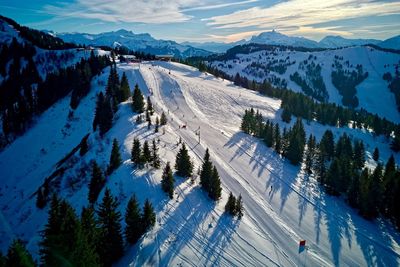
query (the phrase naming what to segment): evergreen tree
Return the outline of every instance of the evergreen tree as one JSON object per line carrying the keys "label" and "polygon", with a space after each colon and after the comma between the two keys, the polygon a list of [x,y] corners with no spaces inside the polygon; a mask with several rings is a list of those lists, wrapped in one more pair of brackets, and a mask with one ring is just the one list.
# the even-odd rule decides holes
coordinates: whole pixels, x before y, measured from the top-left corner
{"label": "evergreen tree", "polygon": [[146,110],[145,117],[146,115],[146,120],[148,123],[149,121],[151,126],[151,119],[151,118],[149,110]]}
{"label": "evergreen tree", "polygon": [[110,128],[111,130],[113,119],[113,112],[111,104],[111,100],[108,98],[106,98],[103,104],[102,111],[102,116],[100,119],[99,125],[100,127],[100,135],[103,136]]}
{"label": "evergreen tree", "polygon": [[4,266],[17,267],[32,267],[36,266],[36,265],[32,257],[21,240],[17,239],[15,239],[10,246],[8,250],[7,255]]}
{"label": "evergreen tree", "polygon": [[160,120],[160,125],[162,125],[162,126],[167,124],[167,118],[165,113],[163,112],[162,112]]}
{"label": "evergreen tree", "polygon": [[314,164],[315,152],[315,148],[316,144],[315,137],[311,134],[309,137],[307,144],[307,148],[305,162],[305,171],[309,174],[311,174],[313,169]]}
{"label": "evergreen tree", "polygon": [[373,157],[374,161],[378,161],[379,159],[380,153],[379,152],[379,148],[378,150],[377,146],[373,152]]}
{"label": "evergreen tree", "polygon": [[177,171],[177,175],[183,177],[190,177],[192,174],[193,168],[193,164],[188,153],[188,151],[186,148],[185,144],[182,144],[182,146],[176,157],[175,168]]}
{"label": "evergreen tree", "polygon": [[119,150],[119,146],[118,142],[116,138],[114,138],[113,141],[112,149],[111,153],[110,160],[108,168],[108,173],[110,174],[120,166],[122,162],[121,157]]}
{"label": "evergreen tree", "polygon": [[151,116],[152,115],[154,114],[154,109],[149,95],[147,98],[147,110]]}
{"label": "evergreen tree", "polygon": [[221,196],[221,193],[222,191],[220,178],[217,170],[215,166],[213,166],[213,171],[212,173],[210,186],[209,197],[214,200],[218,200]]}
{"label": "evergreen tree", "polygon": [[130,92],[131,93],[127,77],[125,73],[125,71],[122,76],[119,89],[117,93],[117,96],[118,102],[122,102],[127,100],[130,96]]}
{"label": "evergreen tree", "polygon": [[385,215],[390,216],[392,216],[394,211],[395,211],[397,205],[395,201],[396,197],[395,197],[399,183],[400,180],[398,179],[397,174],[398,173],[396,169],[395,160],[393,155],[391,155],[386,164],[384,173],[383,178],[383,190],[382,211]]}
{"label": "evergreen tree", "polygon": [[365,162],[365,152],[364,143],[360,140],[358,141],[356,141],[354,145],[354,156],[353,161],[354,159],[354,165],[355,169],[361,170],[364,166]]}
{"label": "evergreen tree", "polygon": [[136,83],[134,90],[132,98],[132,107],[134,112],[141,113],[144,111],[144,98],[137,84]]}
{"label": "evergreen tree", "polygon": [[152,144],[151,159],[151,163],[152,167],[156,168],[156,169],[160,168],[160,159],[157,151],[158,151],[157,145],[155,140],[153,138]]}
{"label": "evergreen tree", "polygon": [[230,194],[228,198],[228,200],[225,206],[225,212],[226,212],[233,216],[236,215],[236,199],[232,193],[231,191]]}
{"label": "evergreen tree", "polygon": [[103,108],[105,100],[104,95],[101,91],[97,96],[95,112],[95,114],[93,122],[93,130],[95,131],[97,127],[100,123],[101,119],[103,116]]}
{"label": "evergreen tree", "polygon": [[126,227],[125,232],[126,241],[130,244],[133,244],[137,242],[141,236],[143,232],[142,225],[142,217],[141,217],[139,205],[135,195],[133,195],[129,200],[127,206],[125,216]]}
{"label": "evergreen tree", "polygon": [[152,155],[147,139],[144,143],[143,147],[142,160],[145,163],[151,162],[152,156]]}
{"label": "evergreen tree", "polygon": [[355,208],[359,206],[360,198],[360,191],[359,193],[360,185],[360,178],[358,173],[353,173],[355,174],[351,177],[350,178],[351,180],[349,188],[347,192],[347,198],[349,205]]}
{"label": "evergreen tree", "polygon": [[98,224],[100,229],[99,234],[99,254],[103,265],[107,267],[112,265],[112,263],[119,259],[123,254],[123,240],[121,228],[121,215],[117,208],[119,204],[116,198],[112,196],[110,191],[107,187],[102,202],[99,206],[97,213],[98,217]]}
{"label": "evergreen tree", "polygon": [[82,208],[81,217],[81,223],[82,233],[85,237],[87,241],[89,246],[96,249],[97,247],[99,235],[99,231],[95,217],[95,212],[94,208],[90,206],[89,208],[84,207]]}
{"label": "evergreen tree", "polygon": [[305,138],[305,134],[304,127],[302,123],[301,119],[298,119],[292,129],[289,131],[288,136],[288,144],[287,148],[285,152],[285,157],[287,157],[292,164],[296,165],[298,164],[302,161],[305,143],[306,142]]}
{"label": "evergreen tree", "polygon": [[213,171],[213,166],[211,160],[210,162],[210,158],[209,149],[207,148],[203,159],[203,163],[200,174],[200,183],[204,190],[207,192],[210,190],[211,179]]}
{"label": "evergreen tree", "polygon": [[275,151],[279,154],[281,153],[281,138],[279,125],[277,122],[274,128],[274,132],[275,148],[274,146]]}
{"label": "evergreen tree", "polygon": [[105,179],[101,170],[96,161],[94,161],[92,167],[92,173],[91,180],[89,184],[89,190],[88,199],[91,204],[95,203],[97,199],[99,194],[103,187],[105,183]]}
{"label": "evergreen tree", "polygon": [[149,229],[155,225],[156,219],[156,215],[154,211],[154,209],[152,205],[149,201],[150,200],[146,199],[143,209],[142,222],[144,232],[148,231]]}
{"label": "evergreen tree", "polygon": [[159,122],[159,118],[157,115],[155,125],[155,133],[158,133],[159,129],[160,121]]}
{"label": "evergreen tree", "polygon": [[242,198],[241,194],[240,194],[236,201],[236,212],[239,219],[241,219],[243,216],[243,211],[244,211]]}
{"label": "evergreen tree", "polygon": [[162,180],[161,184],[163,191],[167,193],[170,199],[174,198],[173,197],[174,185],[174,179],[172,171],[172,169],[169,162],[167,162],[166,166],[163,171]]}
{"label": "evergreen tree", "polygon": [[135,138],[133,140],[133,144],[131,152],[131,159],[133,163],[137,166],[140,166],[142,162],[142,154],[141,145],[139,139]]}
{"label": "evergreen tree", "polygon": [[326,130],[324,134],[321,139],[319,146],[319,152],[325,161],[330,161],[333,157],[335,152],[334,149],[334,139],[333,134],[331,130]]}
{"label": "evergreen tree", "polygon": [[290,123],[291,119],[291,114],[289,110],[290,109],[285,108],[284,107],[281,115],[282,121],[287,122],[285,123]]}

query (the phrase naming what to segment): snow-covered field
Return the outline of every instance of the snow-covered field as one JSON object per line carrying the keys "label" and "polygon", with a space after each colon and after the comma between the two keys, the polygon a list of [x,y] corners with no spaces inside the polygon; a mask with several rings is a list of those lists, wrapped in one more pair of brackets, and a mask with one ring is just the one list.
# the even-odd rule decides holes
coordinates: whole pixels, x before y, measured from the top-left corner
{"label": "snow-covered field", "polygon": [[[69,200],[79,213],[82,206],[87,204],[87,185],[90,174],[85,168],[93,158],[105,169],[110,155],[112,139],[117,138],[121,146],[123,165],[107,178],[107,185],[121,202],[120,208],[123,213],[130,196],[135,193],[141,203],[148,197],[157,211],[157,224],[135,246],[127,248],[126,254],[116,266],[330,266],[396,266],[400,264],[400,237],[390,224],[379,220],[371,222],[364,220],[341,200],[324,194],[313,177],[306,176],[299,167],[292,166],[257,139],[240,132],[239,127],[244,109],[252,107],[261,111],[263,115],[280,123],[280,101],[265,97],[184,65],[164,62],[150,62],[139,64],[118,64],[119,73],[126,72],[132,89],[136,82],[146,96],[150,94],[157,114],[166,113],[169,120],[163,135],[163,128],[156,135],[153,128],[147,131],[147,124],[136,125],[136,115],[131,111],[129,101],[121,104],[113,127],[102,140],[97,133],[91,133],[89,139],[89,152],[81,159],[77,152],[64,166],[70,166],[60,181],[60,194]],[[62,100],[41,116],[33,128],[0,153],[0,244],[3,252],[12,238],[18,236],[28,241],[28,247],[37,259],[39,233],[47,219],[46,210],[37,210],[33,195],[40,183],[56,169],[56,163],[80,142],[81,138],[91,131],[95,102],[95,94],[104,88],[109,70],[93,80],[91,93],[82,100],[72,119],[68,119],[69,98]],[[198,179],[194,183],[177,177],[174,199],[170,201],[161,189],[160,183],[162,170],[145,169],[135,170],[129,160],[133,137],[139,137],[140,141],[159,139],[159,151],[163,167],[167,161],[174,162],[179,147],[177,143],[180,137],[188,146],[197,171],[206,148],[210,149],[211,158],[217,167],[222,180],[223,196],[219,202],[212,203],[198,185]],[[382,160],[386,161],[391,153],[386,139],[356,130],[331,128],[312,123],[305,125],[307,132],[320,137],[326,129],[330,128],[337,137],[345,131],[355,138],[362,138],[370,155],[375,146],[379,147]],[[245,216],[239,221],[224,214],[224,208],[229,192],[243,196]],[[307,250],[299,251],[298,242],[304,238],[307,242]],[[186,130],[178,126],[187,125]],[[396,155],[397,164],[400,158]]]}
{"label": "snow-covered field", "polygon": [[[331,73],[333,69],[332,65],[335,61],[335,57],[344,58],[340,61],[342,64],[348,61],[353,70],[357,64],[362,64],[364,72],[368,72],[368,77],[360,84],[356,87],[359,104],[358,108],[363,108],[372,113],[377,114],[390,120],[397,123],[400,122],[400,115],[397,109],[394,94],[388,89],[388,83],[382,79],[383,73],[390,72],[393,76],[396,68],[400,63],[400,55],[374,49],[370,47],[358,46],[334,50],[328,50],[317,52],[281,51],[261,51],[248,54],[240,54],[236,55],[236,59],[224,61],[212,61],[211,64],[231,75],[239,74],[253,80],[262,81],[269,76],[265,75],[260,77],[244,72],[247,66],[254,62],[265,65],[274,60],[287,60],[295,63],[287,67],[286,71],[282,74],[272,71],[269,74],[278,77],[287,81],[287,88],[298,92],[302,92],[301,87],[289,79],[290,75],[299,70],[299,64],[305,60],[313,61],[322,67],[321,75],[324,81],[329,97],[329,102],[342,105],[342,97],[332,83]],[[317,59],[309,60],[310,55],[315,56]]]}

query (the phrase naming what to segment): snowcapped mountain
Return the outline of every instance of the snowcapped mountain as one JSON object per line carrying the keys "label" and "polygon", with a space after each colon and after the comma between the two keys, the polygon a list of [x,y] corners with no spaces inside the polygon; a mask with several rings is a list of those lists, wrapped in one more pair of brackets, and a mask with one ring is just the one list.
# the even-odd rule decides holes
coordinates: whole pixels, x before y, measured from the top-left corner
{"label": "snowcapped mountain", "polygon": [[287,46],[300,47],[315,48],[319,47],[317,42],[301,37],[288,36],[278,32],[274,30],[268,32],[264,32],[256,36],[254,36],[247,42],[250,43],[264,44],[273,45],[283,45]]}
{"label": "snowcapped mountain", "polygon": [[381,42],[380,40],[372,39],[349,39],[339,36],[326,36],[318,43],[320,47],[329,48],[345,47],[352,46],[357,46],[371,44],[377,44]]}
{"label": "snowcapped mountain", "polygon": [[184,45],[188,45],[197,48],[202,49],[213,52],[218,53],[222,53],[227,51],[228,49],[238,45],[241,45],[247,43],[247,41],[245,39],[230,43],[209,42],[200,43],[194,42],[184,42],[180,44]]}
{"label": "snowcapped mountain", "polygon": [[120,30],[96,34],[80,33],[56,33],[57,36],[65,41],[84,45],[105,46],[109,46],[113,47],[121,45],[135,51],[139,51],[154,54],[173,54],[175,57],[184,58],[192,56],[206,56],[212,53],[203,49],[195,48],[189,45],[179,44],[173,41],[165,40],[157,40],[147,33],[142,33],[138,34],[122,29]]}
{"label": "snowcapped mountain", "polygon": [[393,37],[385,40],[379,43],[378,45],[383,48],[395,49],[400,50],[400,35]]}

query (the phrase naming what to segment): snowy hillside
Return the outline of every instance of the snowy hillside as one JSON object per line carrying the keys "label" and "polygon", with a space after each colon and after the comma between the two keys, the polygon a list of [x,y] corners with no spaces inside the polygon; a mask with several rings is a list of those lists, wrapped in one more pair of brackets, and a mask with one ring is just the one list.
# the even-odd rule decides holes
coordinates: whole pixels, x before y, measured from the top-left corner
{"label": "snowy hillside", "polygon": [[[117,64],[119,74],[126,73],[131,89],[137,83],[145,95],[150,95],[157,115],[164,111],[169,119],[164,132],[154,133],[154,125],[148,130],[146,123],[136,124],[137,114],[132,112],[129,100],[120,104],[113,127],[103,138],[92,131],[96,92],[104,91],[109,69],[92,80],[90,92],[70,116],[69,97],[58,102],[40,117],[35,126],[0,153],[0,171],[2,178],[0,189],[0,245],[4,252],[12,238],[20,237],[28,242],[27,247],[38,258],[39,231],[43,229],[47,219],[47,209],[41,210],[36,207],[35,192],[45,179],[62,166],[65,170],[55,178],[58,193],[69,201],[79,214],[82,207],[88,205],[87,199],[90,161],[95,159],[104,169],[108,161],[113,137],[119,141],[123,165],[107,178],[106,184],[121,203],[119,209],[123,211],[130,196],[135,193],[141,205],[147,197],[154,204],[157,215],[156,226],[129,249],[116,266],[325,266],[395,266],[400,264],[400,235],[385,221],[366,221],[342,201],[326,195],[315,179],[306,176],[301,168],[293,166],[258,140],[238,130],[244,110],[251,107],[260,110],[265,117],[284,125],[280,118],[280,101],[235,86],[231,83],[181,64],[162,62],[145,62],[140,64]],[[163,168],[167,161],[174,162],[179,138],[186,143],[197,170],[201,163],[206,147],[210,150],[211,158],[219,171],[223,190],[222,199],[214,204],[200,188],[198,178],[193,182],[177,177],[174,198],[170,201],[160,187],[162,170],[133,168],[130,158],[133,137],[143,140],[159,140],[159,152]],[[304,126],[319,139],[326,129],[331,129],[336,139],[343,132],[364,141],[369,159],[375,146],[379,147],[382,161],[386,161],[391,153],[386,139],[355,129],[326,127],[313,122]],[[224,213],[224,207],[230,191],[243,197],[245,213],[241,220],[233,219]],[[81,140],[88,133],[89,152],[82,157],[75,153],[66,161],[59,163]],[[303,239],[307,240],[307,250],[299,251],[298,242]],[[371,58],[382,55],[369,51]],[[396,154],[396,162],[400,163],[400,158]],[[293,53],[300,58],[301,54]]]}
{"label": "snowy hillside", "polygon": [[106,46],[115,47],[121,45],[135,51],[139,51],[152,54],[170,54],[180,58],[184,58],[194,56],[205,56],[212,53],[202,49],[193,48],[189,45],[179,44],[173,41],[163,40],[158,40],[154,38],[148,33],[136,34],[131,31],[121,29],[114,32],[107,32],[98,34],[76,33],[57,33],[56,35],[65,41],[83,45]]}
{"label": "snowy hillside", "polygon": [[333,71],[336,71],[336,64],[338,64],[350,73],[357,70],[357,65],[361,65],[361,72],[367,77],[360,82],[356,87],[356,95],[359,103],[357,108],[363,108],[372,113],[375,113],[394,122],[400,122],[400,115],[397,108],[394,94],[388,89],[388,84],[383,78],[383,73],[390,72],[393,76],[396,69],[400,62],[400,55],[398,54],[381,51],[370,47],[351,47],[343,49],[327,50],[316,52],[304,52],[293,50],[283,50],[279,48],[275,48],[255,52],[247,54],[237,54],[232,58],[213,60],[209,63],[213,66],[233,76],[237,73],[251,80],[255,80],[261,82],[266,79],[276,86],[288,88],[295,91],[306,93],[300,85],[300,82],[295,82],[296,79],[292,78],[295,73],[311,87],[317,90],[311,83],[312,72],[316,79],[321,79],[323,83],[318,90],[322,90],[328,96],[327,100],[334,103],[343,104],[341,95],[333,83],[332,76]]}

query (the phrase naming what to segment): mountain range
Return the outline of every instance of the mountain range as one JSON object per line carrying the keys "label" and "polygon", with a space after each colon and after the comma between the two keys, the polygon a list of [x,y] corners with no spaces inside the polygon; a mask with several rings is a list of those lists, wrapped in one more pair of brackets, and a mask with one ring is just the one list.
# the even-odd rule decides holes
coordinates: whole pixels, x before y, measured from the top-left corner
{"label": "mountain range", "polygon": [[248,40],[241,40],[229,43],[212,42],[212,41],[203,43],[195,42],[186,42],[180,43],[170,40],[163,40],[157,39],[146,33],[134,33],[130,31],[122,29],[116,31],[106,32],[97,34],[81,33],[56,33],[50,32],[53,36],[57,36],[65,41],[83,45],[108,46],[125,46],[132,50],[155,54],[170,54],[180,58],[184,58],[194,56],[206,56],[212,53],[222,53],[235,46],[250,43],[291,46],[295,47],[318,48],[334,48],[372,44],[391,49],[400,49],[400,35],[383,41],[375,39],[350,39],[339,36],[327,36],[318,42],[304,37],[291,36],[283,34],[275,30],[259,33],[261,34],[253,36]]}

